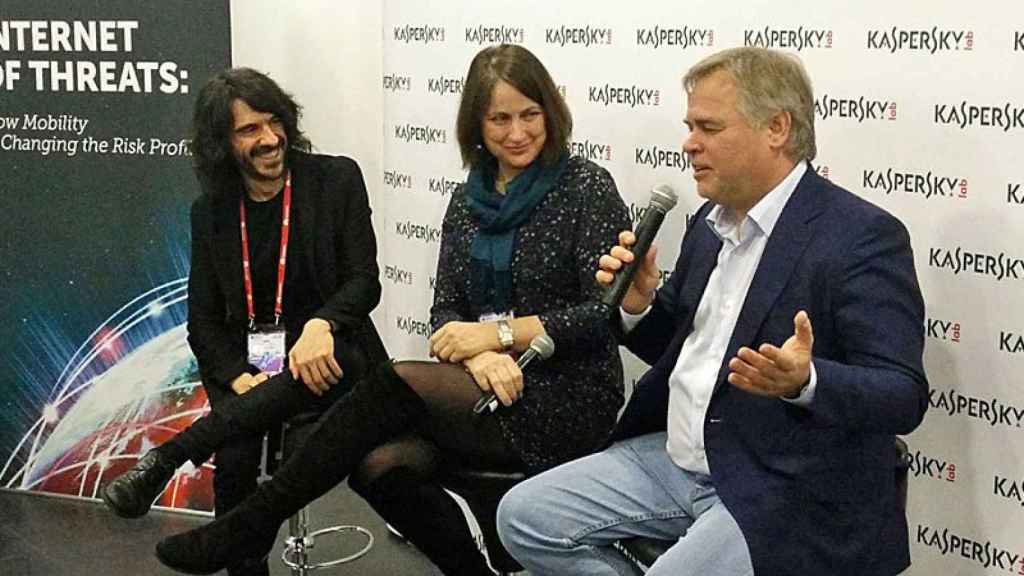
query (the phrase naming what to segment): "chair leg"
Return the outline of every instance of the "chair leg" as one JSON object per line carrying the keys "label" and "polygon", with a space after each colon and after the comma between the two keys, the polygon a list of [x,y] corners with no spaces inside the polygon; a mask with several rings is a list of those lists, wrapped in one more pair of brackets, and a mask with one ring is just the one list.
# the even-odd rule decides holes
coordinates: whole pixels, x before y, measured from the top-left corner
{"label": "chair leg", "polygon": [[[289,519],[289,536],[286,541],[285,552],[281,559],[290,568],[292,576],[308,576],[317,570],[351,562],[361,557],[370,551],[374,543],[374,539],[371,532],[362,527],[353,525],[345,525],[333,526],[310,532],[309,506],[303,508]],[[342,535],[354,532],[365,540],[363,547],[355,552],[343,557],[328,561],[314,563],[310,561],[309,550],[315,547],[317,537],[329,534]]]}
{"label": "chair leg", "polygon": [[292,558],[297,566],[291,569],[292,576],[308,576],[308,548],[311,541],[307,538],[308,534],[308,507],[305,507],[289,519],[289,537],[287,541],[287,545],[294,550]]}

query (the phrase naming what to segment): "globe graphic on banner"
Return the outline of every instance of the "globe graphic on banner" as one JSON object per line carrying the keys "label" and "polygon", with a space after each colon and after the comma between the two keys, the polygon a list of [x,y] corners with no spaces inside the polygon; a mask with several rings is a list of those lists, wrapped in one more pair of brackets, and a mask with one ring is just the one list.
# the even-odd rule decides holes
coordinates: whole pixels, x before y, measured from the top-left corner
{"label": "globe graphic on banner", "polygon": [[[185,326],[181,321],[185,286],[183,280],[136,299],[94,332],[91,345],[84,345],[65,369],[65,376],[54,398],[43,408],[41,417],[26,435],[0,476],[5,487],[94,498],[105,483],[128,469],[149,450],[173,436],[207,411],[207,399],[200,380],[196,361],[187,343]],[[188,462],[180,468],[155,505],[204,511],[212,510],[212,464],[197,468]],[[10,467],[15,456],[24,463],[18,471]]]}

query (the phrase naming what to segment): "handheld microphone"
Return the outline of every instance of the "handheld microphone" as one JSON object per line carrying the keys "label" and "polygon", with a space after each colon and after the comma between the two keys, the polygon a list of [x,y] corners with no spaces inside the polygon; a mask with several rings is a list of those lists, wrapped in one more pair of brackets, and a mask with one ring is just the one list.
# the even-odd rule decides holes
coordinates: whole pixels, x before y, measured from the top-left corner
{"label": "handheld microphone", "polygon": [[[529,348],[517,359],[516,365],[522,370],[538,356],[543,360],[552,356],[555,348],[553,341],[548,335],[543,333],[536,336],[531,340]],[[492,391],[478,400],[473,409],[474,414],[482,414],[485,410],[489,412],[494,412],[500,404],[495,393]]]}
{"label": "handheld microphone", "polygon": [[634,256],[633,261],[624,265],[617,273],[613,282],[603,296],[602,303],[613,309],[617,308],[621,303],[630,285],[638,267],[645,257],[655,236],[664,220],[665,214],[675,206],[678,198],[676,193],[668,184],[660,184],[652,189],[648,209],[635,229],[636,243],[630,248]]}

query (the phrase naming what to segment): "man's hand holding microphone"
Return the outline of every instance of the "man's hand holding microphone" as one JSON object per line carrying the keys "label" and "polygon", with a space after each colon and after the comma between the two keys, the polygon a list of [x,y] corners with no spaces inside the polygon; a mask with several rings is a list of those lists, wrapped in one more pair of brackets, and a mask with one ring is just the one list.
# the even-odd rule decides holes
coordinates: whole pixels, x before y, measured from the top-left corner
{"label": "man's hand holding microphone", "polygon": [[[663,185],[652,190],[651,201],[645,217],[636,228],[636,233],[624,231],[619,234],[619,244],[599,259],[599,269],[595,275],[597,282],[608,287],[602,302],[612,309],[619,307],[628,314],[637,315],[644,313],[654,300],[656,290],[660,282],[660,273],[655,261],[656,249],[652,241],[666,214],[675,204],[676,196],[669,186]],[[810,383],[813,341],[813,332],[808,314],[802,310],[794,316],[794,334],[780,347],[765,342],[755,349],[742,345],[728,364],[730,372],[727,379],[730,384],[752,394],[796,400]]]}
{"label": "man's hand holding microphone", "polygon": [[655,262],[656,251],[653,240],[664,220],[666,214],[676,205],[678,197],[674,190],[666,184],[661,184],[652,189],[648,207],[635,231],[624,231],[619,234],[619,245],[612,248],[610,252],[599,259],[599,268],[595,280],[608,287],[601,301],[612,310],[620,306],[629,314],[638,314],[645,311],[654,299],[654,294],[661,277]]}
{"label": "man's hand holding microphone", "polygon": [[[656,289],[660,281],[660,273],[656,263],[656,246],[652,244],[640,263],[635,266],[634,276],[623,297],[620,305],[625,312],[632,314],[639,314],[646,310],[653,301]],[[619,245],[613,247],[608,254],[602,255],[599,260],[599,269],[595,275],[597,282],[606,286],[612,285],[617,275],[626,265],[634,263],[635,257],[630,248],[636,243],[636,236],[629,230],[619,233]]]}

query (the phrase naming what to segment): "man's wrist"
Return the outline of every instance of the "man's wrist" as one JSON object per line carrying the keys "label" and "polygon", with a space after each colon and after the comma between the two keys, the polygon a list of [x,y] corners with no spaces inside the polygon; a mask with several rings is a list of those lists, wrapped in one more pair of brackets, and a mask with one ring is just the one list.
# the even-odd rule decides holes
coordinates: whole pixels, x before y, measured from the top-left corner
{"label": "man's wrist", "polygon": [[320,330],[333,333],[334,331],[334,325],[331,321],[321,318],[312,318],[306,322],[304,329]]}
{"label": "man's wrist", "polygon": [[794,395],[784,395],[779,397],[784,401],[808,408],[813,401],[817,393],[818,382],[816,369],[812,360],[809,367],[809,375],[806,381],[802,387],[796,391]]}
{"label": "man's wrist", "polygon": [[620,306],[620,322],[623,333],[628,334],[649,312],[651,308],[651,305],[649,305],[638,313],[633,313]]}
{"label": "man's wrist", "polygon": [[806,381],[798,388],[791,392],[782,396],[789,400],[794,400],[799,398],[804,392],[810,384],[810,377],[808,377]]}
{"label": "man's wrist", "polygon": [[643,299],[643,304],[630,301],[630,299],[624,299],[620,307],[626,312],[632,315],[641,315],[650,308],[654,301],[654,291],[651,291],[651,293],[646,295],[640,295]]}

